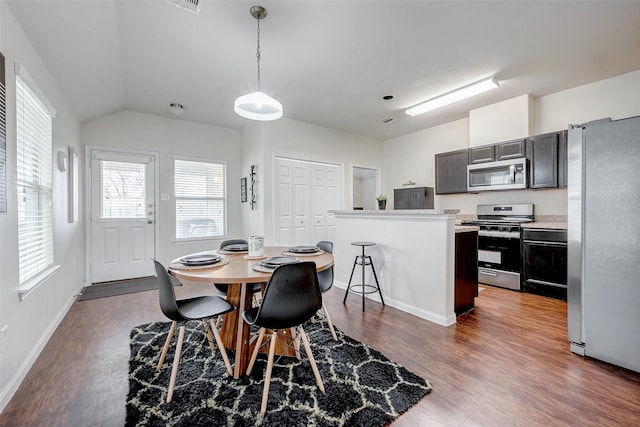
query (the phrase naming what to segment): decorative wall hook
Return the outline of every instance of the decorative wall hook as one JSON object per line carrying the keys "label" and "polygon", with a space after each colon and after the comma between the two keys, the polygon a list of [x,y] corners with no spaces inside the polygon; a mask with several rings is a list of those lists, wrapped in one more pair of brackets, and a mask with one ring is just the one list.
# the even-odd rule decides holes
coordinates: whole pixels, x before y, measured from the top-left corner
{"label": "decorative wall hook", "polygon": [[256,177],[255,179],[256,174],[255,169],[256,171],[256,165],[251,165],[250,168],[250,205],[252,210],[255,210],[256,206],[256,198],[255,189]]}

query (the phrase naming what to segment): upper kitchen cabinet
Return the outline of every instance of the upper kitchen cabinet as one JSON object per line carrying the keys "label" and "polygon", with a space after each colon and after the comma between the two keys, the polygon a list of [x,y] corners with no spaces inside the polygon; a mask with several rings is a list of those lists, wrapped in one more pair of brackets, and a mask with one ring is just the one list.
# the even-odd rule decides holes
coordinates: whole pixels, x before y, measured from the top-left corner
{"label": "upper kitchen cabinet", "polygon": [[496,160],[496,154],[495,145],[494,144],[490,145],[476,147],[469,148],[469,164],[483,163],[487,162],[491,162]]}
{"label": "upper kitchen cabinet", "polygon": [[560,136],[562,132],[551,133],[534,136],[527,139],[526,146],[527,157],[529,161],[529,188],[533,189],[554,188],[558,188],[558,148]]}
{"label": "upper kitchen cabinet", "polygon": [[469,149],[463,149],[455,151],[435,154],[435,190],[436,194],[442,194],[467,193],[467,167],[469,160]]}
{"label": "upper kitchen cabinet", "polygon": [[519,139],[495,144],[495,157],[498,161],[525,157],[526,153],[525,146],[526,148],[525,139]]}
{"label": "upper kitchen cabinet", "polygon": [[434,205],[434,189],[431,187],[412,187],[410,188],[394,189],[394,210],[407,209],[433,209]]}
{"label": "upper kitchen cabinet", "polygon": [[567,135],[569,131],[565,130],[559,133],[558,148],[558,187],[563,188],[567,188],[568,179],[567,176],[568,167],[567,148]]}

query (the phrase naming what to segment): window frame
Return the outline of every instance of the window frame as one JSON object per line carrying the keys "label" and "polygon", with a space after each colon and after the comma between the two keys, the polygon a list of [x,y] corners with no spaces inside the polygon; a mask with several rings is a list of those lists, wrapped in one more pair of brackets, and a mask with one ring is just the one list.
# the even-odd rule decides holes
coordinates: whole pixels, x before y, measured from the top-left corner
{"label": "window frame", "polygon": [[[228,165],[227,161],[223,160],[207,158],[199,158],[184,156],[173,156],[173,196],[174,204],[173,208],[174,220],[174,228],[173,237],[175,243],[186,243],[202,241],[208,241],[224,239],[227,235],[228,211]],[[178,197],[176,193],[176,161],[183,161],[219,165],[223,167],[223,197],[198,198],[192,198]],[[223,209],[222,234],[218,235],[186,237],[178,237],[178,204],[180,200],[221,200],[223,204]]]}
{"label": "window frame", "polygon": [[[16,179],[15,183],[16,195],[16,229],[18,245],[18,273],[19,281],[18,292],[21,300],[49,278],[60,267],[54,263],[54,205],[53,124],[55,116],[55,110],[47,97],[23,66],[16,64],[15,88],[16,92]],[[24,241],[19,237],[25,230],[20,205],[24,203],[21,199],[25,193],[22,189],[31,189],[36,195],[37,200],[35,204],[39,222],[45,222],[48,227],[48,234],[38,236],[37,250],[43,250],[45,254],[22,261],[21,252],[25,250]],[[21,170],[26,171],[26,176],[30,176],[30,172],[37,171],[37,179],[21,179]],[[37,271],[26,267],[34,261],[41,261]],[[27,119],[46,120],[45,125],[35,125]],[[43,163],[45,167],[33,168],[38,160]],[[36,139],[24,136],[36,134],[44,135]],[[26,110],[24,108],[29,103],[36,105]],[[31,222],[26,230],[33,230],[34,226]],[[19,153],[30,152],[29,158]]]}

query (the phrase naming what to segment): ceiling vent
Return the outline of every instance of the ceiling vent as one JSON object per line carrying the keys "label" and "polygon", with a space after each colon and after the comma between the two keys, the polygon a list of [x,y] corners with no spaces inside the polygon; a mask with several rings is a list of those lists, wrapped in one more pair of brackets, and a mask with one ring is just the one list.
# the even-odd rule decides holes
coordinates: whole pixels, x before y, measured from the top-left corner
{"label": "ceiling vent", "polygon": [[168,3],[187,11],[194,14],[198,14],[200,9],[200,0],[164,0]]}

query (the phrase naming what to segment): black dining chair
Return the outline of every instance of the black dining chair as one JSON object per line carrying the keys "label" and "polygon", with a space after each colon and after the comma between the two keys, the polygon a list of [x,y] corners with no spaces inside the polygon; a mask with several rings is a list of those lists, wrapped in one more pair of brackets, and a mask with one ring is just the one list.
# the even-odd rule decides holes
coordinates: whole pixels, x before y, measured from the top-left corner
{"label": "black dining chair", "polygon": [[287,330],[294,332],[291,337],[294,343],[297,355],[299,358],[299,339],[302,340],[319,389],[324,393],[324,385],[311,351],[308,339],[301,325],[311,318],[322,307],[322,299],[316,271],[316,266],[314,262],[301,262],[299,263],[281,265],[274,270],[264,293],[262,303],[259,307],[250,308],[242,314],[244,319],[248,324],[260,327],[259,334],[246,373],[250,375],[265,335],[266,329],[272,330],[270,337],[270,345],[261,406],[261,415],[265,414],[266,410],[272,370],[278,331]]}
{"label": "black dining chair", "polygon": [[[231,239],[221,242],[219,249],[222,250],[228,246],[238,244],[248,244],[247,240],[241,239]],[[224,296],[226,299],[227,293],[228,295],[229,284],[223,283],[215,283],[214,286],[221,296]],[[247,290],[253,294],[255,299],[255,295],[261,292],[261,283],[252,283],[248,285]]]}
{"label": "black dining chair", "polygon": [[[330,267],[330,268],[317,273],[318,275],[319,287],[322,294],[323,294],[329,291],[333,285],[334,279],[334,266]],[[323,298],[322,305],[322,309],[331,333],[334,340],[337,341],[337,336]],[[329,241],[319,241],[315,246],[323,251],[329,253],[333,253],[333,243]]]}
{"label": "black dining chair", "polygon": [[[159,262],[154,260],[159,290],[160,307],[165,316],[173,321],[166,340],[156,369],[160,371],[172,341],[178,322],[183,323],[190,320],[199,320],[203,323],[211,349],[215,354],[215,347],[213,343],[212,332],[215,339],[229,374],[233,375],[231,365],[219,333],[213,322],[213,318],[234,311],[235,307],[220,297],[207,295],[178,300],[175,295],[174,288],[167,271]],[[185,330],[184,323],[180,327],[166,401],[168,404],[172,399],[178,368]]]}

